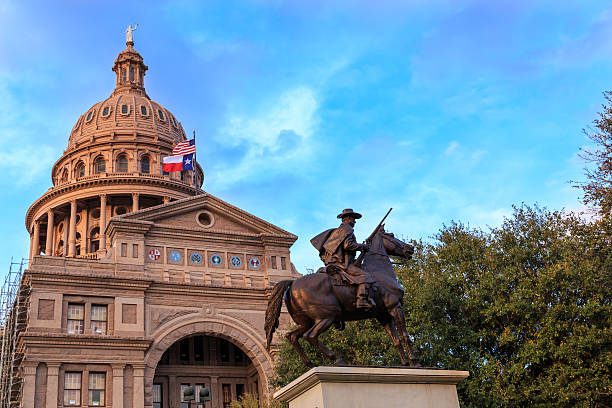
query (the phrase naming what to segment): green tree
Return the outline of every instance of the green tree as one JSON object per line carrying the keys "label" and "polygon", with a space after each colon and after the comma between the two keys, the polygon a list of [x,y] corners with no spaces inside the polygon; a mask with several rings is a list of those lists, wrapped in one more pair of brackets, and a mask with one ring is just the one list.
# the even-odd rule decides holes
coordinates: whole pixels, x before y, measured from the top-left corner
{"label": "green tree", "polygon": [[604,97],[606,102],[603,106],[598,118],[593,121],[593,127],[584,131],[587,136],[594,144],[594,149],[585,149],[580,153],[580,157],[586,161],[587,165],[585,170],[587,181],[582,183],[577,183],[577,187],[583,188],[584,194],[584,203],[597,205],[603,217],[612,215],[612,92],[604,92]]}
{"label": "green tree", "polygon": [[[469,379],[459,384],[458,391],[462,406],[467,407],[569,407],[610,406],[612,391],[610,380],[612,361],[610,328],[612,324],[610,310],[612,271],[612,220],[589,224],[574,216],[521,206],[502,226],[487,233],[454,223],[441,229],[434,244],[416,243],[415,257],[397,270],[405,289],[404,307],[409,331],[413,336],[418,358],[423,365],[471,371]],[[373,322],[348,323],[345,333],[333,331],[322,340],[330,347],[340,352],[347,361],[354,364],[398,365],[399,360],[385,332]],[[281,349],[281,358],[277,370],[279,384],[285,384],[305,371],[294,352],[285,344]],[[309,349],[310,356],[318,355]],[[319,359],[317,363],[329,364]]]}

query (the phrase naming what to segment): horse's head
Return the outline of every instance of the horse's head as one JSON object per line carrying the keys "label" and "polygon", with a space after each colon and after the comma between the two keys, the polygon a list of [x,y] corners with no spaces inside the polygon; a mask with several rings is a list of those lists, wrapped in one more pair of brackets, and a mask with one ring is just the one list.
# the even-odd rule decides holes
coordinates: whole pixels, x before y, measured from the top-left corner
{"label": "horse's head", "polygon": [[385,249],[388,255],[400,258],[411,259],[414,252],[414,248],[413,246],[398,239],[394,237],[394,233],[386,232],[381,227],[381,232]]}

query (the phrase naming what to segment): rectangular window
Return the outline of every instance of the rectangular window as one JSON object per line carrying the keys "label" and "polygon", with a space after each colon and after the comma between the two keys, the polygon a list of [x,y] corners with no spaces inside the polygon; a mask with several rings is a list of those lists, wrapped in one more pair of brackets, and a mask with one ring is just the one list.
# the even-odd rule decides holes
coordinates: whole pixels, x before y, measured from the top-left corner
{"label": "rectangular window", "polygon": [[101,373],[89,372],[89,385],[88,389],[89,393],[89,399],[88,406],[105,406],[105,381],[106,377],[105,373]]}
{"label": "rectangular window", "polygon": [[245,385],[243,384],[236,384],[236,397],[238,401],[242,395],[243,396],[245,388]]}
{"label": "rectangular window", "polygon": [[152,396],[153,408],[162,408],[163,403],[162,402],[162,384],[160,384],[154,383],[152,389]]}
{"label": "rectangular window", "polygon": [[127,257],[127,243],[121,243],[121,257]]}
{"label": "rectangular window", "polygon": [[189,403],[184,400],[184,391],[191,386],[188,384],[181,384],[180,387],[180,393],[181,403],[180,408],[189,408]]}
{"label": "rectangular window", "polygon": [[138,244],[133,244],[132,247],[132,256],[133,258],[137,258],[138,256]]}
{"label": "rectangular window", "polygon": [[82,372],[64,372],[64,406],[81,406],[81,384]]}
{"label": "rectangular window", "polygon": [[273,269],[277,269],[277,260],[276,256],[271,256],[271,268]]}
{"label": "rectangular window", "polygon": [[204,384],[196,384],[195,387],[195,401],[197,402],[204,403],[203,399],[201,402],[200,397],[200,390],[206,387],[206,385]]}
{"label": "rectangular window", "polygon": [[68,334],[82,334],[84,325],[84,305],[80,304],[68,303],[67,320],[67,330]]}
{"label": "rectangular window", "polygon": [[232,401],[231,394],[231,384],[222,384],[223,400],[223,408],[229,408]]}
{"label": "rectangular window", "polygon": [[92,305],[91,310],[91,332],[95,334],[99,334],[103,335],[107,334],[107,305]]}
{"label": "rectangular window", "polygon": [[287,269],[286,264],[286,259],[285,257],[281,257],[281,268],[282,270],[286,270]]}

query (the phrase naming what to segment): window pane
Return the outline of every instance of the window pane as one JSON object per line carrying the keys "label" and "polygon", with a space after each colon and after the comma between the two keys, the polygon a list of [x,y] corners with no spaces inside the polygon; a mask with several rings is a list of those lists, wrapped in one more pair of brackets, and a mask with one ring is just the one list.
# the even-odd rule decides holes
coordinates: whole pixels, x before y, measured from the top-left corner
{"label": "window pane", "polygon": [[104,390],[105,386],[105,373],[89,373],[89,387],[90,391],[91,389]]}
{"label": "window pane", "polygon": [[143,105],[141,105],[141,114],[145,116],[149,114],[148,113],[147,108]]}
{"label": "window pane", "polygon": [[81,391],[79,390],[65,390],[64,393],[64,405],[73,406],[79,406],[80,404],[80,395]]}
{"label": "window pane", "polygon": [[92,319],[91,324],[91,329],[92,333],[97,334],[103,335],[107,334],[107,322],[105,321],[93,321]]}
{"label": "window pane", "polygon": [[89,393],[89,401],[88,405],[91,406],[104,406],[105,404],[105,394],[104,390],[90,390]]}
{"label": "window pane", "polygon": [[141,159],[141,172],[144,173],[149,173],[150,171],[150,161],[148,157],[146,156]]}
{"label": "window pane", "polygon": [[81,387],[81,378],[82,374],[79,372],[66,372],[64,377],[65,383],[65,389],[80,389]]}
{"label": "window pane", "polygon": [[83,319],[84,317],[84,305],[80,304],[68,304],[68,319]]}
{"label": "window pane", "polygon": [[107,306],[105,305],[92,305],[91,314],[91,318],[92,320],[101,321],[106,321],[107,319]]}
{"label": "window pane", "polygon": [[96,160],[95,164],[95,168],[97,173],[100,173],[105,171],[105,163],[104,159],[100,158]]}
{"label": "window pane", "polygon": [[122,105],[121,108],[121,113],[124,114],[128,114],[128,105]]}
{"label": "window pane", "polygon": [[82,334],[83,332],[83,320],[68,320],[67,323],[67,330],[68,334]]}
{"label": "window pane", "polygon": [[183,394],[184,390],[190,386],[189,384],[181,384],[180,388],[181,408],[189,408],[189,403],[184,401]]}
{"label": "window pane", "polygon": [[124,156],[119,156],[117,160],[117,171],[120,172],[127,172],[128,168],[128,161],[126,157]]}
{"label": "window pane", "polygon": [[155,403],[161,403],[162,401],[162,385],[160,384],[153,384],[152,393],[152,402]]}

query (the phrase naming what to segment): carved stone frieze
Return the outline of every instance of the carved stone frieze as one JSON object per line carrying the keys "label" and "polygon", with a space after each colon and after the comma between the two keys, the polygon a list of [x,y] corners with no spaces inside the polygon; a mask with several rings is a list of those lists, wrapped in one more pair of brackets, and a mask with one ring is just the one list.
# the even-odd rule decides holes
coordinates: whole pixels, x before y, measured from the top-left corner
{"label": "carved stone frieze", "polygon": [[198,312],[198,310],[189,309],[183,310],[178,310],[175,308],[152,308],[150,313],[151,319],[151,327],[152,331],[165,324],[170,321],[182,316]]}

